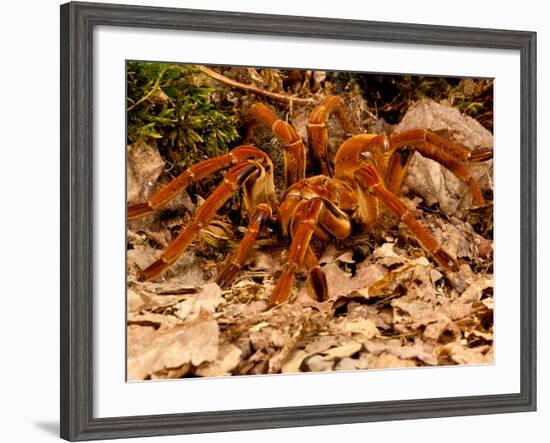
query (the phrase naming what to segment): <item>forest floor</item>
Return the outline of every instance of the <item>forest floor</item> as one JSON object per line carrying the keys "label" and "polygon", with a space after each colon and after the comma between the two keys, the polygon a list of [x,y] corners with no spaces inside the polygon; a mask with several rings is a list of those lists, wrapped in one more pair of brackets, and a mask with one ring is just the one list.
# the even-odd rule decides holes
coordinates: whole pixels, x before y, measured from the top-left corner
{"label": "forest floor", "polygon": [[[319,302],[308,286],[305,274],[299,273],[290,302],[270,308],[267,301],[285,260],[289,240],[278,237],[275,231],[265,232],[232,286],[224,290],[212,281],[226,256],[245,232],[246,218],[237,212],[238,198],[226,205],[173,267],[155,282],[139,282],[135,275],[158,258],[162,250],[190,220],[193,212],[207,196],[184,192],[163,212],[128,223],[127,243],[128,289],[127,294],[128,380],[212,376],[264,374],[493,363],[493,204],[473,209],[467,187],[441,165],[415,154],[400,197],[460,266],[454,273],[440,269],[421,247],[402,223],[385,213],[376,228],[368,232],[357,228],[346,241],[313,242],[328,283],[328,299]],[[344,90],[340,95],[360,131],[396,133],[415,128],[425,128],[450,138],[470,150],[493,147],[492,133],[473,118],[462,113],[446,96],[435,101],[425,97],[407,101],[395,125],[383,120],[359,92]],[[128,196],[136,201],[148,196],[173,177],[160,153],[135,143],[128,146]],[[248,70],[243,74],[232,68],[223,71],[228,77],[285,95],[293,88],[278,81],[269,70]],[[273,107],[293,124],[303,138],[307,139],[305,126],[311,106],[277,105]],[[309,90],[300,83],[300,96],[311,98],[314,105],[333,90],[321,74],[313,73],[308,80]],[[255,94],[212,82],[218,95],[240,107],[263,98]],[[492,160],[468,165],[490,202],[492,194]],[[280,145],[261,132],[251,141],[273,155],[276,168],[280,168]],[[344,133],[335,119],[329,120],[330,147],[336,147],[351,134]],[[276,186],[282,191],[280,170]]]}

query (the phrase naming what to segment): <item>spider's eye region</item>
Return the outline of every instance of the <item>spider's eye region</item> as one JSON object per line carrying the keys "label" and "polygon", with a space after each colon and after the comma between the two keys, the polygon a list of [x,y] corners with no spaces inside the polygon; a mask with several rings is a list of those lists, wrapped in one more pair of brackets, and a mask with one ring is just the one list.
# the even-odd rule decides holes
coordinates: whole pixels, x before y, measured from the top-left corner
{"label": "spider's eye region", "polygon": [[364,160],[371,160],[373,159],[373,155],[372,152],[368,151],[364,151],[366,152],[361,153],[361,157],[362,156]]}
{"label": "spider's eye region", "polygon": [[385,136],[384,135],[383,142],[383,148],[385,152],[389,151],[391,147],[389,137]]}

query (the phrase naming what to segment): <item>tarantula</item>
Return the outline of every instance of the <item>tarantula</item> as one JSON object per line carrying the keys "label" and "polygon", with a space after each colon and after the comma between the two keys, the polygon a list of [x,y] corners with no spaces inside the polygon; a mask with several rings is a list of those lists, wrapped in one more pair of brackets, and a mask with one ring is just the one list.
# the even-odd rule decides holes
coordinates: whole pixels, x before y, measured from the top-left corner
{"label": "tarantula", "polygon": [[309,117],[307,129],[314,175],[306,178],[306,158],[308,150],[293,126],[278,118],[270,108],[260,102],[251,106],[250,113],[253,124],[265,124],[284,145],[285,190],[278,199],[274,185],[272,161],[266,153],[251,145],[240,145],[226,154],[194,164],[153,195],[147,202],[129,206],[127,210],[128,219],[144,216],[162,207],[190,184],[230,167],[220,184],[197,210],[191,221],[161,253],[160,258],[138,274],[139,281],[155,279],[177,261],[203,227],[232,195],[243,187],[244,200],[249,217],[248,229],[237,248],[228,258],[215,279],[223,287],[229,285],[245,262],[258,237],[268,222],[278,223],[283,235],[291,238],[287,259],[269,299],[271,305],[281,304],[289,298],[296,273],[303,265],[308,272],[311,284],[318,297],[322,299],[327,296],[327,281],[310,243],[313,236],[328,242],[331,236],[341,240],[351,235],[353,223],[358,223],[364,230],[376,224],[380,211],[380,203],[407,226],[422,246],[444,270],[457,271],[457,264],[407,208],[397,195],[405,178],[412,154],[416,152],[441,164],[469,187],[474,206],[483,206],[485,201],[478,184],[463,161],[483,161],[492,157],[492,150],[470,151],[441,136],[424,129],[417,129],[390,136],[370,134],[355,135],[344,141],[335,154],[333,167],[329,159],[327,122],[331,113],[335,113],[346,132],[353,132],[353,127],[347,116],[341,100],[336,96],[329,96],[313,109]]}

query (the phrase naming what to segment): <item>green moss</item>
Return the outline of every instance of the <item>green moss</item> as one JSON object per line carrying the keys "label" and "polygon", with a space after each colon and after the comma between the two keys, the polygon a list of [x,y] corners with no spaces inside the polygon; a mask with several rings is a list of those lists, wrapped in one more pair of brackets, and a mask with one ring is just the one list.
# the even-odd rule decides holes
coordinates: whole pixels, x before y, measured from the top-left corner
{"label": "green moss", "polygon": [[156,146],[163,157],[177,172],[203,159],[227,152],[233,143],[238,137],[236,117],[219,111],[212,101],[215,90],[208,87],[208,80],[197,67],[190,65],[167,64],[143,62],[129,62],[127,66],[127,75],[128,143],[139,142],[149,146]]}

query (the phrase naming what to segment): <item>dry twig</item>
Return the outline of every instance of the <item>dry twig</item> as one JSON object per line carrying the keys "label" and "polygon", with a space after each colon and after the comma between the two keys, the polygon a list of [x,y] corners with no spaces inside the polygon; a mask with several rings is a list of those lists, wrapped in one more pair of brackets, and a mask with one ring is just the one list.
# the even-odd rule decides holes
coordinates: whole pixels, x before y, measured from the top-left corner
{"label": "dry twig", "polygon": [[286,103],[290,105],[295,104],[306,105],[314,102],[312,98],[299,98],[276,93],[268,91],[249,85],[238,82],[204,66],[199,66],[199,69],[206,75],[217,81],[238,89],[240,89],[260,95],[265,96],[277,101]]}

